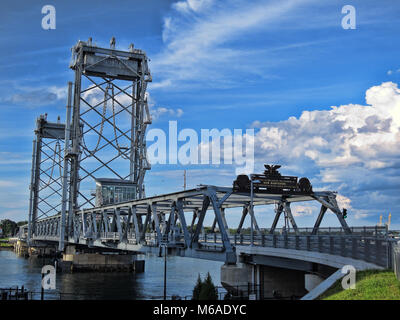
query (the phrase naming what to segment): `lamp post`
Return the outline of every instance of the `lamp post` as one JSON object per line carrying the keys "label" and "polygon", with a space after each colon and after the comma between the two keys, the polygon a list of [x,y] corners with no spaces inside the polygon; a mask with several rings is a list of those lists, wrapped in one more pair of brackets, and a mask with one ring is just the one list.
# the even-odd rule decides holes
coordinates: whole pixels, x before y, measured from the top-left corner
{"label": "lamp post", "polygon": [[253,190],[253,175],[250,175],[251,183],[251,191],[250,189],[251,195],[250,213],[251,215],[251,244],[249,245],[253,246],[254,242],[254,236],[253,223],[254,225],[253,218],[253,213],[254,215],[253,208],[253,199],[254,195]]}
{"label": "lamp post", "polygon": [[165,244],[164,247],[164,300],[166,300],[166,281],[167,265],[167,244]]}

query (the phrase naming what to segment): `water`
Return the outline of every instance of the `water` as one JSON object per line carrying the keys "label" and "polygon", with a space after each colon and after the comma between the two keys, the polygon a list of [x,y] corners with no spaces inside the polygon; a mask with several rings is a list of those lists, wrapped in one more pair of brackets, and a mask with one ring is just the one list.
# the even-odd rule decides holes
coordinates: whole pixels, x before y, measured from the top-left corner
{"label": "water", "polygon": [[[146,255],[140,258],[145,259],[145,273],[101,273],[97,272],[75,273],[57,273],[56,291],[45,290],[45,299],[59,299],[62,292],[61,299],[116,299],[121,300],[144,299],[163,299],[164,258],[153,255]],[[183,298],[190,297],[199,273],[203,279],[209,271],[215,286],[220,286],[220,272],[221,262],[211,261],[182,257],[168,256],[167,261],[167,296],[178,295]],[[44,264],[49,264],[49,261],[19,257],[11,250],[1,250],[0,255],[0,288],[19,287],[23,286],[29,291],[37,292],[34,299],[40,299],[41,281],[41,269]]]}

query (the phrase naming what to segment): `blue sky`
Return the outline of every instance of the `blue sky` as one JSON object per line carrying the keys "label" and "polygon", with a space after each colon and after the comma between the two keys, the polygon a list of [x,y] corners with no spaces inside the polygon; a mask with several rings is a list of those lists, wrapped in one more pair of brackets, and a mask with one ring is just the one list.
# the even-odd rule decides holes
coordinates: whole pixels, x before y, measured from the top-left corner
{"label": "blue sky", "polygon": [[[167,130],[169,120],[178,120],[178,128],[209,129],[255,129],[255,171],[261,171],[263,163],[281,163],[283,173],[309,177],[315,188],[339,191],[339,205],[349,208],[349,225],[377,224],[381,213],[386,221],[388,213],[392,212],[392,227],[400,228],[399,174],[400,110],[400,67],[399,56],[400,4],[396,0],[369,1],[243,1],[185,0],[179,1],[6,1],[2,3],[0,30],[2,42],[0,74],[0,218],[19,220],[27,218],[29,180],[33,132],[36,116],[47,112],[51,121],[65,117],[66,83],[73,80],[73,71],[69,69],[70,49],[77,41],[92,38],[97,45],[107,47],[111,37],[116,36],[117,48],[126,50],[132,41],[136,48],[144,49],[149,57],[153,81],[148,88],[154,120],[151,127]],[[147,195],[153,195],[182,189],[184,168],[188,170],[188,187],[200,184],[230,185],[235,175],[234,165],[208,166],[155,165],[146,177]],[[295,210],[299,226],[311,226],[319,209],[309,204],[304,204]],[[56,30],[43,30],[41,7],[51,3],[56,9]],[[342,29],[342,6],[349,4],[356,8],[356,29]],[[260,225],[268,227],[273,219],[271,209],[261,209],[257,214]],[[331,214],[324,223],[336,226],[335,218]],[[240,214],[232,213],[233,226],[239,221]]]}

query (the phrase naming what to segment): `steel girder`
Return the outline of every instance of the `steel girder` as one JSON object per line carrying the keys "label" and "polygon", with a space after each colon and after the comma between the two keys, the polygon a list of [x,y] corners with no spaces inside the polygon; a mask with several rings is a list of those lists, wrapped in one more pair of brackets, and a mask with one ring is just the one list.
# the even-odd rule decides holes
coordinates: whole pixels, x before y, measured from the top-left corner
{"label": "steel girder", "polygon": [[316,222],[313,232],[316,233],[318,230],[320,224],[327,209],[326,208],[330,209],[337,217],[342,227],[348,235],[349,234],[351,233],[351,230],[347,224],[339,207],[336,200],[336,194],[332,193],[329,194],[325,195],[317,195],[319,194],[313,195],[315,199],[322,204],[321,210]]}
{"label": "steel girder", "polygon": [[242,214],[238,227],[236,231],[237,234],[241,234],[242,229],[246,216],[249,214],[253,221],[255,230],[257,234],[261,234],[261,231],[257,222],[256,218],[254,214],[254,211],[251,207],[250,203],[249,203],[244,206],[243,207]]}
{"label": "steel girder", "polygon": [[[313,198],[322,204],[321,208],[316,221],[313,228],[312,233],[314,235],[318,233],[319,228],[327,209],[330,209],[337,217],[343,229],[347,234],[351,234],[351,230],[347,224],[337,203],[336,198],[336,194],[332,192],[327,193],[314,193]],[[276,204],[275,211],[275,216],[271,227],[269,233],[272,234],[274,233],[278,222],[282,212],[286,213],[285,214],[285,226],[288,226],[289,221],[292,225],[297,235],[298,233],[298,228],[294,218],[291,212],[290,203],[286,199],[282,199]]]}

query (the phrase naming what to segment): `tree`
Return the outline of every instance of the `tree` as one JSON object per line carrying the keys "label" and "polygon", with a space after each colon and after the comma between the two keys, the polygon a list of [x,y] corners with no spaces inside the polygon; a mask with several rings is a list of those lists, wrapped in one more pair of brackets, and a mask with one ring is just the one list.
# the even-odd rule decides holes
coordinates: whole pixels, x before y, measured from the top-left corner
{"label": "tree", "polygon": [[217,290],[214,285],[212,281],[212,279],[208,271],[206,278],[202,284],[199,296],[199,300],[218,300],[218,295]]}
{"label": "tree", "polygon": [[202,286],[203,284],[199,273],[198,276],[196,284],[193,290],[192,296],[192,300],[199,300],[200,290],[201,292]]}
{"label": "tree", "polygon": [[0,226],[2,229],[5,236],[10,236],[14,235],[17,229],[17,225],[14,221],[7,219],[5,219],[0,221]]}

